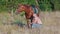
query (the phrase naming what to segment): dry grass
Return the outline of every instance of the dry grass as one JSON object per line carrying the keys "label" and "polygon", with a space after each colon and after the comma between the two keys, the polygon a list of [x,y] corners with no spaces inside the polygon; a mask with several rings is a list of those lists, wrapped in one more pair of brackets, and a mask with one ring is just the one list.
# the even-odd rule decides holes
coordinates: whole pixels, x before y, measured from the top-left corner
{"label": "dry grass", "polygon": [[[25,18],[21,17],[19,15],[14,15],[13,17],[10,14],[7,13],[4,13],[4,14],[3,13],[0,13],[0,34],[60,34],[60,12],[42,12],[40,13],[40,17],[43,23],[43,27],[41,29],[28,29],[27,27],[24,27],[22,28],[16,25],[10,25],[10,23],[13,23],[15,20],[21,20],[22,22],[27,22],[25,21]],[[8,25],[4,25],[2,23],[8,23]],[[19,16],[19,17],[18,16]],[[7,17],[7,18],[6,18]],[[18,18],[17,17],[18,17]]]}

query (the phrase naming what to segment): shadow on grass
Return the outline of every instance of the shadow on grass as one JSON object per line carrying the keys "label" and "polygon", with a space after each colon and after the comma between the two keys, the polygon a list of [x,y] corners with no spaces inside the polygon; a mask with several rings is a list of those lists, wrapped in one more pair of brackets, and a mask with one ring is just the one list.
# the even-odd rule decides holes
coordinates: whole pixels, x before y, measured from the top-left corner
{"label": "shadow on grass", "polygon": [[[16,22],[6,23],[2,23],[3,25],[16,25],[20,27],[23,27],[27,25],[20,21],[14,21]],[[1,23],[0,23],[0,24],[1,24]]]}
{"label": "shadow on grass", "polygon": [[18,22],[14,22],[10,24],[13,25],[15,25],[13,24],[20,26],[21,27],[25,27],[23,26],[27,25],[19,21]]}

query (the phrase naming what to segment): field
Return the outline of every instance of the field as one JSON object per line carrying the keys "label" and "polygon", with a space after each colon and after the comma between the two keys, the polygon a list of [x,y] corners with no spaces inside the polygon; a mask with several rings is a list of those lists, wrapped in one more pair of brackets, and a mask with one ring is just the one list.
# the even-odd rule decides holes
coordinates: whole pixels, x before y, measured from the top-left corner
{"label": "field", "polygon": [[12,25],[10,24],[18,20],[19,22],[19,20],[24,23],[26,24],[26,20],[22,15],[22,17],[19,15],[12,15],[8,13],[0,13],[0,34],[60,34],[60,12],[58,11],[54,12],[40,12],[40,18],[43,24],[41,28],[39,29],[28,29],[26,26],[22,27],[19,26],[15,24]]}

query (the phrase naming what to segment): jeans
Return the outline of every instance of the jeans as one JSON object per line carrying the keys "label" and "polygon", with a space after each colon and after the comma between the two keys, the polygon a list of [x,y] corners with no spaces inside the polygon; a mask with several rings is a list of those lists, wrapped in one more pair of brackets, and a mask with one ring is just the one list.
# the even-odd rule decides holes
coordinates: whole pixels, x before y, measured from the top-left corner
{"label": "jeans", "polygon": [[42,26],[42,24],[34,24],[36,23],[32,24],[32,28],[41,28]]}

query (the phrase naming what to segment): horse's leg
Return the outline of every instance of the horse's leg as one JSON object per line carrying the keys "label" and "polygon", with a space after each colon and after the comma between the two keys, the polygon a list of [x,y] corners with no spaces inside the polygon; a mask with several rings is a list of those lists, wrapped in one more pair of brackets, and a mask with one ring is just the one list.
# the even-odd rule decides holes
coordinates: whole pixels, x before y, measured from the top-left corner
{"label": "horse's leg", "polygon": [[27,20],[27,24],[28,28],[31,28],[31,22],[28,18]]}
{"label": "horse's leg", "polygon": [[25,18],[27,19],[27,24],[28,28],[32,28],[32,24],[33,16],[29,19]]}

